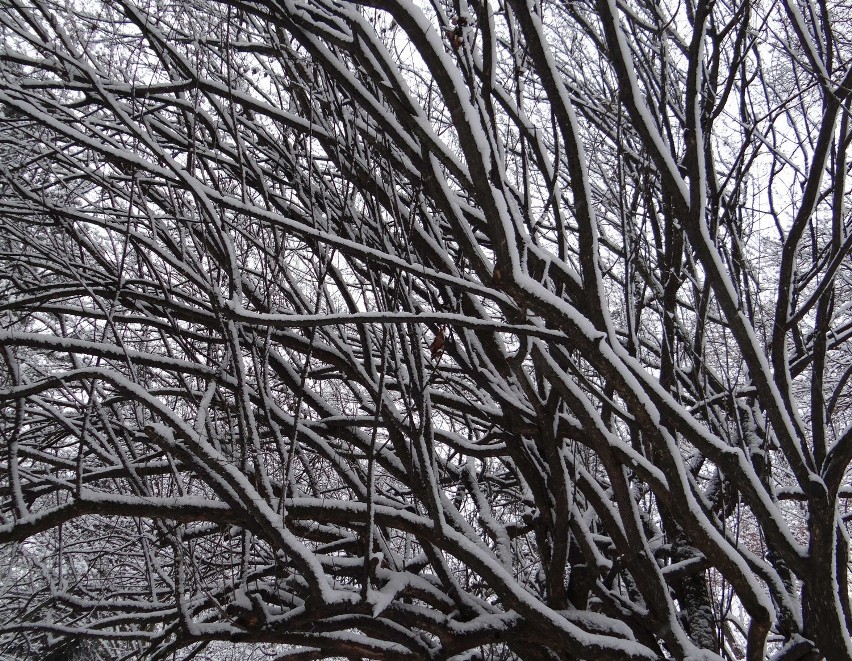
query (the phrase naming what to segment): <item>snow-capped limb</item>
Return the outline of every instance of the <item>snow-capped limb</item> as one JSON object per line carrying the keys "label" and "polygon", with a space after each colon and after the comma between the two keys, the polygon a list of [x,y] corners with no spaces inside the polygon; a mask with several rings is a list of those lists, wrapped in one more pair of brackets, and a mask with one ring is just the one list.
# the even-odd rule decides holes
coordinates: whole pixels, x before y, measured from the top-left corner
{"label": "snow-capped limb", "polygon": [[832,502],[838,497],[850,463],[852,459],[852,424],[840,433],[834,444],[827,452],[824,463],[823,478],[827,488],[827,496]]}
{"label": "snow-capped limb", "polygon": [[578,226],[578,250],[582,268],[583,286],[590,303],[589,316],[599,328],[609,328],[611,324],[600,270],[598,238],[598,226],[589,179],[588,162],[582,142],[576,113],[568,91],[559,72],[552,52],[547,46],[540,17],[535,14],[531,3],[524,0],[512,3],[514,13],[523,31],[528,50],[547,94],[565,146],[570,179],[569,184],[573,194]]}
{"label": "snow-capped limb", "polygon": [[195,498],[147,498],[95,492],[86,489],[78,495],[69,494],[68,502],[55,508],[20,518],[12,523],[0,526],[0,544],[21,541],[78,517],[93,515],[139,517],[189,522],[203,521],[246,524],[247,520],[223,504]]}
{"label": "snow-capped limb", "polygon": [[[619,77],[621,93],[642,137],[656,162],[666,187],[671,190],[679,216],[700,261],[709,274],[708,280],[730,324],[760,394],[761,400],[774,424],[776,433],[800,485],[809,484],[812,469],[807,459],[808,452],[803,442],[803,430],[795,422],[789,399],[772,378],[768,360],[749,322],[742,313],[742,305],[710,236],[705,218],[704,193],[706,178],[702,171],[705,154],[702,148],[691,161],[696,168],[691,174],[693,181],[688,189],[652,120],[635,77],[633,60],[626,45],[615,2],[603,0],[599,4],[604,20],[605,31]],[[687,116],[694,116],[698,85],[694,96],[687,100]],[[698,131],[700,124],[692,120],[692,132]],[[700,67],[695,65],[693,76],[699,75]],[[700,136],[696,135],[696,144],[702,144]],[[697,204],[692,200],[691,192],[695,192]],[[779,375],[777,363],[773,374]],[[703,31],[703,22],[698,28]]]}
{"label": "snow-capped limb", "polygon": [[242,324],[283,329],[308,327],[313,328],[329,325],[356,324],[385,324],[416,323],[434,325],[445,325],[455,328],[466,328],[533,337],[558,339],[564,336],[558,331],[531,325],[505,323],[504,321],[472,318],[464,314],[442,313],[373,312],[342,313],[335,315],[263,314],[251,312],[241,308],[236,308],[225,313],[227,317]]}

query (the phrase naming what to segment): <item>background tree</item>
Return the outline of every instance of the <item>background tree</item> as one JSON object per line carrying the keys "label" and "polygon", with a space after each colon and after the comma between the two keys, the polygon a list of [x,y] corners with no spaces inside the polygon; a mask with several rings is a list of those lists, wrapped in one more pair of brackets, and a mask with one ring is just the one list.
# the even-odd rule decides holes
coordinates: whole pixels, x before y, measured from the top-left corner
{"label": "background tree", "polygon": [[0,15],[0,391],[3,461],[0,476],[0,654],[17,658],[190,658],[216,641],[274,645],[279,658],[471,659],[852,658],[849,574],[850,353],[852,276],[847,192],[852,23],[842,2],[457,1],[213,0],[3,0]]}

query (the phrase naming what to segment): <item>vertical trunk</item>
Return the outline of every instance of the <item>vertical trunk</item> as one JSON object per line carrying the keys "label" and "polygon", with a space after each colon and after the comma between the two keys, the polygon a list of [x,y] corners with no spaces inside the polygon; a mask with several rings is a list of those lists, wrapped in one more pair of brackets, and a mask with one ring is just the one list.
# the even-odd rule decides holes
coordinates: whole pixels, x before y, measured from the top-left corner
{"label": "vertical trunk", "polygon": [[[715,651],[719,651],[719,640],[716,622],[704,571],[684,577],[674,585],[675,593],[680,605],[685,629],[694,643],[701,648]],[[672,562],[681,562],[695,557],[699,554],[688,542],[682,532],[678,532],[673,544],[672,555]]]}
{"label": "vertical trunk", "polygon": [[811,534],[810,554],[811,558],[808,575],[803,577],[802,595],[804,635],[815,643],[821,656],[830,661],[847,661],[852,658],[852,643],[845,619],[838,581],[837,532],[834,515],[835,501],[818,502],[815,498],[811,503],[809,526]]}

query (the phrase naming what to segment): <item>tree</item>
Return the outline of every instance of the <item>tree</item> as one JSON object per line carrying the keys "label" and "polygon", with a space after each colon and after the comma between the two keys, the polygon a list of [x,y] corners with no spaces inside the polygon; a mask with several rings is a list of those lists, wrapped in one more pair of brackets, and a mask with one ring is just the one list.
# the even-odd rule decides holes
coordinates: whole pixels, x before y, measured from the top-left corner
{"label": "tree", "polygon": [[403,0],[93,0],[2,0],[0,64],[0,396],[3,456],[0,477],[0,654],[14,658],[191,658],[216,641],[272,645],[278,658],[465,659],[850,659],[849,523],[852,237],[846,204],[852,59],[852,26],[843,3],[568,0],[414,3]]}

